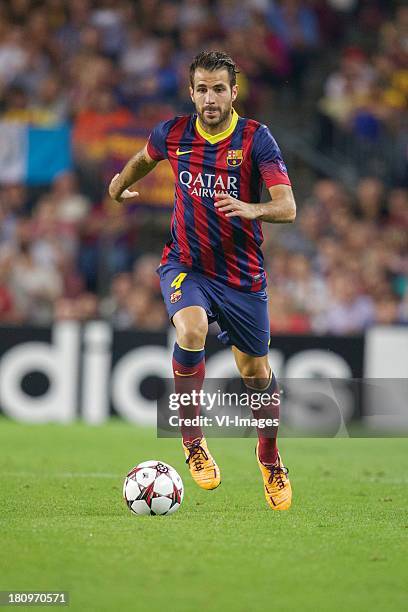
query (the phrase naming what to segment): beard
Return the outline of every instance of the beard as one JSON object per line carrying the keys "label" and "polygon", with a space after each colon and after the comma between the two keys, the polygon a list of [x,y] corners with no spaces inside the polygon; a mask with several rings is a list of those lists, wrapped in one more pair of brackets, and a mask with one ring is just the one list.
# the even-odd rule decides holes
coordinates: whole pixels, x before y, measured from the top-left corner
{"label": "beard", "polygon": [[202,125],[212,127],[216,127],[221,124],[227,121],[231,116],[232,109],[230,107],[223,112],[219,107],[211,109],[217,113],[214,117],[209,117],[205,115],[205,110],[211,110],[204,107],[203,111],[200,112],[197,108],[197,113],[199,117],[200,121]]}

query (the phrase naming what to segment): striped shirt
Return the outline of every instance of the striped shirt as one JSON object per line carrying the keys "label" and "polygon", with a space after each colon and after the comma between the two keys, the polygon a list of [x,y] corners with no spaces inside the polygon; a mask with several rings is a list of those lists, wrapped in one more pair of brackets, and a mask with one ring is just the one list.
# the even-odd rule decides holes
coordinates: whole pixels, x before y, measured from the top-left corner
{"label": "striped shirt", "polygon": [[262,183],[268,188],[275,185],[291,185],[279,148],[268,128],[254,120],[240,117],[233,111],[231,125],[223,132],[214,136],[205,132],[195,115],[181,116],[159,123],[150,134],[147,149],[151,158],[156,161],[166,159],[170,162],[175,178],[175,200],[171,223],[171,239],[164,248],[161,263],[177,262],[237,289],[245,291],[257,291],[266,287],[266,276],[263,265],[261,246],[263,238],[260,220],[249,220],[236,217],[228,217],[214,207],[214,193],[227,193],[231,196],[248,203],[260,203]]}

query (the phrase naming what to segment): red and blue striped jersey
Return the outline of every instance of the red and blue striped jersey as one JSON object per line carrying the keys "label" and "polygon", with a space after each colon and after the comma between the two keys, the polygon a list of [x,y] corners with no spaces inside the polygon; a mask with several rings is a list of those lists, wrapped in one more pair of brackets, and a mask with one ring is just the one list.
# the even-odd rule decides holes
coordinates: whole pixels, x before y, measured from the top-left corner
{"label": "red and blue striped jersey", "polygon": [[177,262],[243,291],[257,291],[266,287],[266,275],[264,270],[261,246],[263,239],[261,224],[259,220],[248,220],[237,217],[228,218],[214,207],[214,194],[228,192],[231,196],[248,203],[259,203],[263,181],[269,187],[280,184],[291,185],[278,145],[268,128],[254,120],[240,117],[233,111],[231,124],[225,131],[214,136],[206,133],[198,122],[196,115],[180,116],[158,124],[150,135],[147,147],[149,156],[156,161],[169,159],[175,178],[175,201],[171,224],[171,239],[164,248],[161,263]]}

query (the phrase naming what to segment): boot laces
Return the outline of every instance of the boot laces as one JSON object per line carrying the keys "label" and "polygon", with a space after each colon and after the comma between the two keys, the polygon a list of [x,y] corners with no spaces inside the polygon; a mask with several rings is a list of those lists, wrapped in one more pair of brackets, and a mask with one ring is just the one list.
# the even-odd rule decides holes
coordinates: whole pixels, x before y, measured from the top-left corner
{"label": "boot laces", "polygon": [[268,484],[273,484],[274,480],[279,489],[283,489],[285,485],[284,476],[286,476],[289,472],[288,468],[281,466],[266,466],[270,472],[270,475],[268,480]]}
{"label": "boot laces", "polygon": [[199,439],[192,442],[187,442],[185,445],[189,451],[189,455],[186,460],[186,465],[192,463],[195,470],[200,472],[204,467],[203,462],[208,460],[208,456],[206,452],[200,443]]}

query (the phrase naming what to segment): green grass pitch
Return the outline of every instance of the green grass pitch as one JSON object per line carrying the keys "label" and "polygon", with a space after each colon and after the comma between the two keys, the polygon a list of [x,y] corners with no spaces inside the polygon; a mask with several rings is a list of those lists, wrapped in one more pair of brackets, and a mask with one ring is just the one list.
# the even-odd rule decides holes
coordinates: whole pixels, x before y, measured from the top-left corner
{"label": "green grass pitch", "polygon": [[[157,440],[153,431],[114,421],[97,429],[81,424],[67,425],[27,426],[1,419],[0,424],[0,590],[69,590],[71,611],[144,610],[151,612],[200,610],[246,612],[269,610],[364,612],[368,610],[391,612],[406,610],[407,598],[408,475],[408,439],[287,439],[281,441],[282,456],[289,467],[295,498],[290,512],[276,513],[267,508],[254,455],[254,440],[208,440],[220,466],[223,482],[216,491],[201,491],[189,478],[178,440]],[[148,459],[161,459],[175,466],[185,483],[185,497],[181,509],[171,517],[138,517],[131,515],[121,498],[123,476],[131,466]]]}

